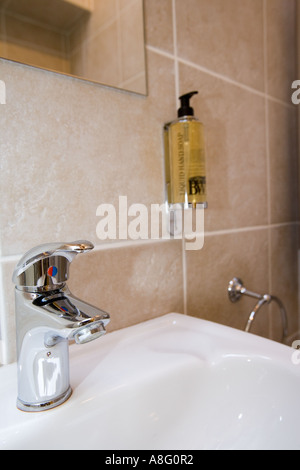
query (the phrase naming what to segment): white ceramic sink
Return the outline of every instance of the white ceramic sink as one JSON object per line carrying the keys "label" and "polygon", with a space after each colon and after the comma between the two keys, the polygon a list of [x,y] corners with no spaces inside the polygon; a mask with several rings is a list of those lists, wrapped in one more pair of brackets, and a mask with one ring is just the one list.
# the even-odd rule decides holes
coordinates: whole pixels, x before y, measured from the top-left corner
{"label": "white ceramic sink", "polygon": [[292,364],[293,349],[258,337],[198,319],[177,314],[170,314],[145,323],[109,334],[97,341],[81,346],[70,346],[71,383],[74,395],[63,405],[47,412],[28,414],[16,409],[16,365],[0,368],[0,449],[148,449],[152,450],[219,449],[300,449],[300,367]]}

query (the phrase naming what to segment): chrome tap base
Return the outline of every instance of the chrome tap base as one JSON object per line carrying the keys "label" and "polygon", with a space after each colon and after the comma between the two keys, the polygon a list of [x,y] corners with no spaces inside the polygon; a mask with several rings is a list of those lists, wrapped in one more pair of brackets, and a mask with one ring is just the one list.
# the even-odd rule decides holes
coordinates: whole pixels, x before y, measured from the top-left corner
{"label": "chrome tap base", "polygon": [[48,401],[44,403],[29,404],[24,402],[18,398],[17,401],[17,408],[22,411],[27,412],[40,412],[49,410],[58,406],[66,402],[71,396],[72,394],[72,390],[70,386],[67,391],[65,393],[58,397],[50,401]]}

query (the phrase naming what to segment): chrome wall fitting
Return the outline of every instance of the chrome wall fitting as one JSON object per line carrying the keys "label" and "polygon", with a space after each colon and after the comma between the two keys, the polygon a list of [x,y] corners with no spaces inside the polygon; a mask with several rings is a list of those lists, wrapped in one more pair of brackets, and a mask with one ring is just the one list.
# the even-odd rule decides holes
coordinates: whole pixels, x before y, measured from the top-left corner
{"label": "chrome wall fitting", "polygon": [[245,331],[250,332],[252,326],[258,312],[263,305],[269,304],[273,301],[277,304],[280,310],[282,321],[282,328],[283,332],[282,337],[282,343],[288,334],[288,324],[286,311],[282,302],[277,297],[266,294],[262,295],[250,291],[245,288],[241,279],[234,277],[229,283],[227,291],[228,291],[228,296],[230,301],[234,303],[240,300],[241,296],[244,295],[257,299],[258,301],[253,309],[250,314],[246,326]]}

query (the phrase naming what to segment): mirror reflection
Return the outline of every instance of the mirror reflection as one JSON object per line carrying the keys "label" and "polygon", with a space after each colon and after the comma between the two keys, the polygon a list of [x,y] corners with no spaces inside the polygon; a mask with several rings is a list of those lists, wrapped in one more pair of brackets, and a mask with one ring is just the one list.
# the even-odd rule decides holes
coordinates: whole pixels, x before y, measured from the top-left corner
{"label": "mirror reflection", "polygon": [[93,81],[99,83],[143,94],[147,94],[146,83],[146,77],[144,31],[143,0],[0,0],[0,57]]}

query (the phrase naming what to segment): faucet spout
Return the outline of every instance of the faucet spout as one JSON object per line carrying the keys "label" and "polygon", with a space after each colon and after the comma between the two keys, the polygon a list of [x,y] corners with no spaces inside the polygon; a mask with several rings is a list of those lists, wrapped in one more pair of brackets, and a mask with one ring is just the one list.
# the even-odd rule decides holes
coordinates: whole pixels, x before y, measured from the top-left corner
{"label": "faucet spout", "polygon": [[[16,284],[15,292],[16,308],[17,343],[18,365],[18,394],[17,407],[23,411],[41,411],[50,409],[61,404],[71,396],[71,389],[69,381],[69,342],[74,341],[78,344],[84,344],[99,338],[106,333],[106,327],[110,320],[109,314],[98,308],[79,299],[72,294],[64,281],[68,276],[68,266],[75,254],[84,251],[90,250],[92,245],[88,242],[75,242],[71,244],[60,244],[44,245],[28,252],[17,266],[13,278]],[[59,259],[64,256],[64,260]]]}
{"label": "faucet spout", "polygon": [[48,313],[48,317],[49,331],[45,338],[45,347],[52,347],[63,340],[74,341],[78,344],[83,344],[95,340],[106,333],[105,327],[110,320],[109,314],[83,301],[72,295],[66,285],[65,287],[54,292],[45,294],[37,295],[32,303]]}

